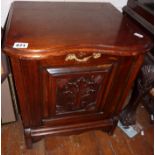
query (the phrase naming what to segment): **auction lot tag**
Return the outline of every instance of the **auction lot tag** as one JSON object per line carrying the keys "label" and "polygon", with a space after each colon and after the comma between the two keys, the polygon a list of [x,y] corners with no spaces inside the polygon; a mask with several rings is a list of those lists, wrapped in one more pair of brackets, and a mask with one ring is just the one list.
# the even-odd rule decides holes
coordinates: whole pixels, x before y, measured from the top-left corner
{"label": "auction lot tag", "polygon": [[13,46],[13,48],[28,48],[28,43],[20,42],[15,42]]}

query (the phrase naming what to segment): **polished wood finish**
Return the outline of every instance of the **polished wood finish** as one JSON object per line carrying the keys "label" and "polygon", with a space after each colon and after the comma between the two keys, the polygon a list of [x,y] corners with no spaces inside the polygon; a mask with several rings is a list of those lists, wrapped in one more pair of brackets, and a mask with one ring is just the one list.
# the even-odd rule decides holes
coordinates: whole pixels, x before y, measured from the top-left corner
{"label": "polished wood finish", "polygon": [[[117,124],[119,114],[136,76],[143,61],[144,53],[148,51],[152,46],[150,39],[144,31],[138,26],[131,22],[131,20],[120,13],[109,3],[68,3],[30,2],[16,2],[12,4],[7,23],[4,47],[4,52],[8,55],[10,59],[19,101],[24,128],[27,146],[31,147],[33,142],[37,141],[43,136],[51,134],[60,135],[77,134],[84,131],[95,129],[100,129],[112,134]],[[12,47],[15,42],[26,42],[30,44],[27,49],[16,49]],[[134,35],[135,32],[143,35],[143,39]]]}
{"label": "polished wood finish", "polygon": [[[147,50],[150,46],[147,36],[143,39],[139,39],[132,34],[136,32],[143,34],[143,32],[128,19],[123,17],[121,13],[117,11],[114,7],[107,3],[104,4],[100,3],[67,3],[63,2],[59,3],[43,2],[16,2],[13,3],[9,14],[6,31],[6,45],[4,48],[6,53],[13,56],[20,57],[27,57],[36,59],[46,57],[50,55],[60,55],[75,52],[83,51],[88,53],[88,51],[98,51],[106,54],[125,55],[134,55],[142,53]],[[25,42],[29,43],[28,49],[13,49],[12,47],[15,42]]]}

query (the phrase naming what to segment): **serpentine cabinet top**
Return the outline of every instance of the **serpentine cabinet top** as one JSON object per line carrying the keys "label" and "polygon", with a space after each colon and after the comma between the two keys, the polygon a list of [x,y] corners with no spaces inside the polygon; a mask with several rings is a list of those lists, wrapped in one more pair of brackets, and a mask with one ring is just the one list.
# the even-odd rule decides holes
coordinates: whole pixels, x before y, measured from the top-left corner
{"label": "serpentine cabinet top", "polygon": [[[5,41],[3,48],[4,52],[8,55],[23,58],[21,57],[30,58],[40,58],[45,57],[51,55],[60,55],[68,53],[81,51],[89,52],[96,51],[104,53],[127,56],[140,54],[146,52],[151,48],[152,44],[148,36],[143,31],[141,27],[136,24],[130,19],[122,14],[109,3],[101,3],[69,2],[14,2],[11,6],[6,27]],[[28,43],[28,48],[13,48],[14,44],[19,42]]]}

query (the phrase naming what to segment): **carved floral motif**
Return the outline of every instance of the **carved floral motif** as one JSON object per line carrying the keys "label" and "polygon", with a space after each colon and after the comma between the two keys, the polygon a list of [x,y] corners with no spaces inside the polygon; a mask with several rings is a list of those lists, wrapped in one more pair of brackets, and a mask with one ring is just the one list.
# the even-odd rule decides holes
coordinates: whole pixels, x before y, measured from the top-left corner
{"label": "carved floral motif", "polygon": [[100,89],[103,78],[103,76],[101,75],[93,75],[84,77],[83,76],[72,78],[68,78],[58,79],[57,82],[57,99],[56,110],[58,114],[61,113],[65,113],[79,110],[80,111],[90,111],[95,110],[96,106],[96,103],[97,95]]}

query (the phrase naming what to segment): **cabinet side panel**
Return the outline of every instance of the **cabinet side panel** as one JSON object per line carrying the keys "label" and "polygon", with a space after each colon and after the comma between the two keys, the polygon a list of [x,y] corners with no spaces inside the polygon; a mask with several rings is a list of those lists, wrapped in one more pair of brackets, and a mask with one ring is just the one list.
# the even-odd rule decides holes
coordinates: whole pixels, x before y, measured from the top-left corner
{"label": "cabinet side panel", "polygon": [[109,118],[114,116],[113,113],[115,111],[118,101],[119,103],[119,98],[121,94],[122,94],[124,90],[123,89],[126,82],[127,78],[126,78],[129,73],[128,73],[132,63],[131,62],[130,58],[124,59],[124,57],[120,58],[118,63],[117,64],[115,68],[115,75],[109,88],[108,88],[109,90],[107,96],[103,98],[103,105],[104,105],[103,107],[106,112],[106,117],[108,117]]}
{"label": "cabinet side panel", "polygon": [[107,117],[114,117],[118,115],[122,108],[123,104],[124,104],[127,97],[132,87],[137,74],[143,61],[143,55],[141,55],[137,57],[127,57],[122,59],[122,61],[120,61],[119,68],[117,72],[117,74],[114,80],[114,84],[111,88],[110,92],[108,96],[108,98],[104,107],[107,112]]}
{"label": "cabinet side panel", "polygon": [[25,89],[23,81],[23,75],[21,71],[20,61],[18,59],[12,58],[9,60],[11,61],[11,65],[13,74],[13,76],[15,83],[15,88],[17,92],[18,102],[19,100],[19,105],[21,113],[21,117],[22,117],[24,127],[27,128],[30,126],[30,109],[29,104],[25,104],[28,102],[26,102]]}
{"label": "cabinet side panel", "polygon": [[23,60],[19,63],[21,63],[21,67],[23,78],[24,87],[25,91],[26,103],[25,103],[29,108],[30,106],[29,112],[31,117],[30,121],[31,127],[36,127],[41,125],[41,117],[42,103],[41,105],[42,97],[41,86],[39,72],[39,65],[38,61],[30,60]]}
{"label": "cabinet side panel", "polygon": [[124,92],[123,92],[118,104],[116,107],[114,114],[117,115],[119,114],[122,109],[123,105],[124,104],[127,97],[128,96],[131,89],[133,85],[134,81],[135,80],[138,73],[142,64],[144,59],[144,55],[139,55],[139,56],[133,59],[131,68],[129,74],[127,78],[127,84],[125,85]]}

